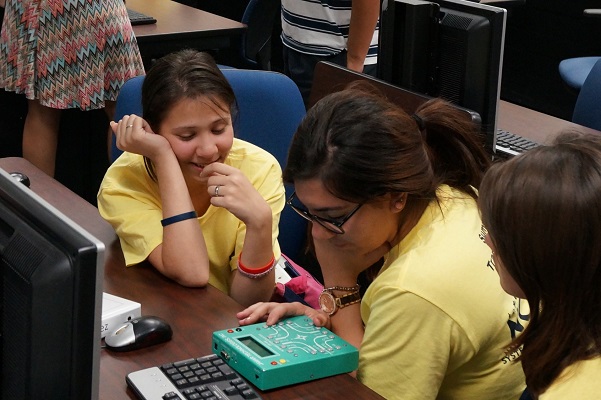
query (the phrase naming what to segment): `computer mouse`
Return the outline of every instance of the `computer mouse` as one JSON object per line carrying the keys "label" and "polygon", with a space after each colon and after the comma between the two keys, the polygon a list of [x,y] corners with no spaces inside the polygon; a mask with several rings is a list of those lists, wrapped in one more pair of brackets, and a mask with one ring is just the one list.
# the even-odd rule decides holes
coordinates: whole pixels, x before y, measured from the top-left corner
{"label": "computer mouse", "polygon": [[154,316],[142,316],[120,324],[113,330],[107,333],[105,337],[105,343],[107,348],[113,351],[128,351],[143,348],[170,340],[172,336],[172,330],[169,324],[161,318]]}

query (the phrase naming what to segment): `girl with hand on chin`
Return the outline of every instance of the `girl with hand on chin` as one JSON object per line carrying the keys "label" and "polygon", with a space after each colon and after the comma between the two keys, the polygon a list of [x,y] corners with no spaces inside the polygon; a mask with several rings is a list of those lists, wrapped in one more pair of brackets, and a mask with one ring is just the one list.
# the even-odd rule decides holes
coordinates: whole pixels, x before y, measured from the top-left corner
{"label": "girl with hand on chin", "polygon": [[[439,99],[424,103],[412,117],[382,97],[363,88],[354,87],[326,96],[310,109],[293,137],[283,180],[294,184],[296,192],[287,202],[302,217],[312,222],[311,232],[316,255],[323,274],[325,290],[320,297],[321,312],[298,304],[258,303],[237,314],[242,326],[264,320],[271,325],[284,316],[307,315],[319,326],[326,326],[359,349],[359,366],[355,377],[387,399],[453,399],[472,400],[517,399],[526,386],[520,364],[503,362],[504,346],[513,338],[507,320],[516,314],[514,299],[500,287],[496,273],[488,267],[491,252],[478,238],[481,224],[476,202],[478,186],[489,159],[478,137],[477,128],[455,107]],[[358,282],[358,276],[379,263],[379,271],[362,296]]]}
{"label": "girl with hand on chin", "polygon": [[146,76],[142,88],[143,118],[132,114],[110,124],[117,137],[117,146],[125,152],[112,164],[103,180],[98,196],[98,205],[101,215],[113,225],[120,239],[127,267],[147,260],[163,274],[185,286],[205,286],[208,282],[239,302],[247,305],[270,299],[273,292],[275,278],[273,268],[280,251],[277,239],[279,216],[286,199],[279,165],[273,156],[258,147],[234,137],[232,121],[236,103],[232,89],[210,55],[192,50],[184,50],[164,57],[156,62]]}
{"label": "girl with hand on chin", "polygon": [[483,238],[493,252],[492,258],[502,286],[508,294],[527,299],[531,309],[531,320],[522,334],[509,345],[510,351],[521,351],[520,359],[525,373],[528,390],[523,398],[546,400],[572,399],[585,400],[600,399],[601,389],[601,226],[601,136],[564,133],[553,144],[536,148],[502,163],[494,165],[486,174],[481,185],[479,203],[483,224]]}

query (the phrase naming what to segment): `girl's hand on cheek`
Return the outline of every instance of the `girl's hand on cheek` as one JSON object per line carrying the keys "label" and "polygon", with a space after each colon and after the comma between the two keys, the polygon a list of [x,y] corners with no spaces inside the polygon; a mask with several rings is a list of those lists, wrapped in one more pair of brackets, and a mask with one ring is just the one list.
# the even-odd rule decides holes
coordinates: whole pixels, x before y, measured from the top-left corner
{"label": "girl's hand on cheek", "polygon": [[145,156],[152,160],[167,150],[171,149],[169,142],[162,136],[154,133],[148,123],[142,118],[135,115],[125,115],[122,119],[117,122],[110,121],[110,126],[116,136],[116,145],[121,150]]}
{"label": "girl's hand on cheek", "polygon": [[336,246],[334,242],[327,240],[319,240],[313,239],[316,256],[320,265],[326,286],[352,286],[356,284],[359,274],[380,259],[378,258],[372,261],[372,257],[357,252],[352,248],[340,248]]}

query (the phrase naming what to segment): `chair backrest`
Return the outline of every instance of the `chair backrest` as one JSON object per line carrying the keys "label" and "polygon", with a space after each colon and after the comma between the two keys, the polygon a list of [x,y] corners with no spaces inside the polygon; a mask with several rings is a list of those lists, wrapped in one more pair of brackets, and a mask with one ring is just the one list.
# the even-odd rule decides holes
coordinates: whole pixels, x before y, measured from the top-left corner
{"label": "chair backrest", "polygon": [[[118,121],[124,117],[122,116],[133,114],[140,116],[142,116],[142,98],[141,93],[144,80],[144,76],[136,76],[126,81],[122,86],[120,90],[116,101],[115,110],[114,121]],[[122,152],[116,145],[115,135],[112,135],[111,154],[111,162],[117,159]]]}
{"label": "chair backrest", "polygon": [[241,55],[244,68],[270,70],[271,52],[271,42],[275,24],[279,22],[280,10],[281,5],[280,0],[250,0],[243,15],[241,22],[246,24],[247,28],[242,36]]}
{"label": "chair backrest", "polygon": [[[142,112],[141,91],[144,80],[144,75],[131,78],[123,84],[119,92],[116,102],[114,120],[119,121],[125,115],[134,114],[142,117]],[[116,152],[112,152],[113,160],[122,152],[120,150],[116,149]]]}
{"label": "chair backrest", "polygon": [[578,95],[572,118],[572,122],[594,129],[601,131],[601,58],[595,64],[586,78]]}
{"label": "chair backrest", "polygon": [[[284,75],[276,72],[257,70],[231,69],[225,66],[221,69],[234,91],[238,105],[238,114],[234,121],[234,130],[236,137],[252,143],[271,153],[278,161],[283,168],[286,162],[288,149],[293,135],[305,114],[305,107],[298,88],[292,80]],[[293,259],[299,259],[306,237],[306,221],[298,216],[289,207],[285,207],[281,214],[278,239],[283,252]],[[141,96],[141,89],[144,77],[140,76],[128,80],[122,87],[117,100],[115,118],[116,122],[127,114],[142,115]],[[113,137],[112,159],[115,160],[122,152],[117,148]],[[291,195],[293,188],[286,186],[287,197]]]}
{"label": "chair backrest", "polygon": [[559,64],[558,68],[560,76],[564,83],[570,88],[577,92],[579,91],[591,70],[594,65],[601,57],[577,57],[562,60]]}

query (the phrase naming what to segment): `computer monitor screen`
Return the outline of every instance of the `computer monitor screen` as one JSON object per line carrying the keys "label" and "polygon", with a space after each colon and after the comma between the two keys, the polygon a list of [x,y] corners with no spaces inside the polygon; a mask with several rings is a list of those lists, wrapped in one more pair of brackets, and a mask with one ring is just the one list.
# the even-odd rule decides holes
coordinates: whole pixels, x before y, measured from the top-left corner
{"label": "computer monitor screen", "polygon": [[[333,63],[325,61],[321,61],[317,63],[314,72],[314,77],[308,105],[311,107],[322,98],[330,94],[344,89],[349,86],[352,82],[361,81],[366,82],[403,110],[409,114],[413,114],[420,106],[431,99],[432,97],[393,85],[369,75],[357,72]],[[461,111],[463,118],[470,121],[479,126],[481,122],[479,114],[471,110],[455,105],[456,109]]]}
{"label": "computer monitor screen", "polygon": [[506,9],[462,0],[383,0],[380,33],[378,71],[379,78],[399,86],[435,97],[441,97],[480,114],[488,148],[493,151],[496,137],[496,122],[501,80],[506,18]]}
{"label": "computer monitor screen", "polygon": [[104,244],[66,217],[5,171],[0,169],[0,351],[1,399],[97,399],[100,355],[100,332]]}

